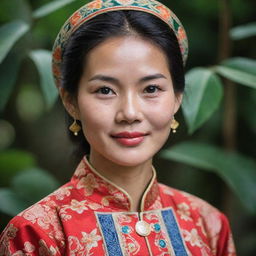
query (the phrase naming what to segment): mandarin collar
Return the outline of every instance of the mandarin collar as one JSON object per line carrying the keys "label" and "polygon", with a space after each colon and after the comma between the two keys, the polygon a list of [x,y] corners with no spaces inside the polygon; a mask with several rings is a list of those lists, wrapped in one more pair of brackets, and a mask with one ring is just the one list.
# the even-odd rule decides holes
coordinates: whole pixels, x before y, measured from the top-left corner
{"label": "mandarin collar", "polygon": [[[87,198],[105,207],[112,208],[122,211],[122,210],[129,211],[131,210],[133,202],[130,196],[126,191],[109,180],[96,171],[89,162],[85,156],[79,164],[71,180],[71,182],[79,192],[83,194]],[[153,210],[158,203],[160,199],[160,195],[154,167],[152,168],[153,175],[142,197],[140,205],[140,211]]]}

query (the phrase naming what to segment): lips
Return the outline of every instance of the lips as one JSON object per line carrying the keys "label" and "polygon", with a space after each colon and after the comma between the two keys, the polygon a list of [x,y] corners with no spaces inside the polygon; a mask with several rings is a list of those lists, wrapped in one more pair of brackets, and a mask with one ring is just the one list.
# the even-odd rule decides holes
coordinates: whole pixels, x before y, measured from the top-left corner
{"label": "lips", "polygon": [[143,136],[147,135],[145,134],[147,133],[135,132],[120,132],[122,133],[113,134],[112,137],[119,138],[135,138]]}
{"label": "lips", "polygon": [[119,143],[125,146],[136,146],[143,142],[144,138],[149,134],[138,132],[123,132],[119,133],[111,135],[112,139],[113,138]]}

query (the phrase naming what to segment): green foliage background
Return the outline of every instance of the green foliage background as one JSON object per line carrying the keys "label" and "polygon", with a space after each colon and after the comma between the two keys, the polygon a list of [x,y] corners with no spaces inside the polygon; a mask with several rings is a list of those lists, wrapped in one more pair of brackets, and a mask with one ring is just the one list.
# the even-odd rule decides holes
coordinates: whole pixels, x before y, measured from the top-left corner
{"label": "green foliage background", "polygon": [[[155,165],[159,173],[159,180],[169,185],[186,191],[205,199],[224,212],[230,219],[238,254],[247,256],[256,254],[256,139],[256,117],[255,113],[256,101],[256,28],[255,15],[256,3],[252,0],[220,0],[211,1],[199,0],[189,1],[182,0],[178,1],[162,1],[167,5],[179,16],[189,36],[190,53],[186,75],[186,87],[182,109],[176,118],[181,124],[177,134],[171,136],[164,149],[155,159]],[[77,163],[77,159],[73,155],[74,148],[68,138],[64,111],[58,98],[51,74],[51,49],[56,36],[61,26],[70,14],[83,4],[85,0],[1,0],[0,7],[0,221],[0,230],[2,230],[11,217],[49,193],[62,184],[68,181]],[[231,20],[228,30],[224,28],[225,18],[230,16]],[[228,39],[228,50],[224,47]]]}

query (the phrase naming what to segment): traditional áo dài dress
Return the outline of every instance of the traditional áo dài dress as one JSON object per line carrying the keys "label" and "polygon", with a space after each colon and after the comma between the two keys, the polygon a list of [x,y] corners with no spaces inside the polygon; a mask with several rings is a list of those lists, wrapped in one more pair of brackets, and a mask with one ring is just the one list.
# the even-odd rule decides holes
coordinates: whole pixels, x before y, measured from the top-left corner
{"label": "traditional \u00e1o d\u00e0i dress", "polygon": [[209,255],[228,256],[236,256],[228,221],[225,216],[215,208],[204,201],[187,193],[168,187],[157,182],[154,169],[153,176],[142,198],[139,212],[131,212],[132,201],[125,191],[100,175],[89,163],[86,158],[83,158],[70,181],[53,193],[24,211],[12,219],[2,234],[0,240],[0,255],[70,255],[89,256],[93,255],[126,256],[130,255],[145,256],[150,255],[159,256],[169,255],[184,256],[188,255],[203,256]]}

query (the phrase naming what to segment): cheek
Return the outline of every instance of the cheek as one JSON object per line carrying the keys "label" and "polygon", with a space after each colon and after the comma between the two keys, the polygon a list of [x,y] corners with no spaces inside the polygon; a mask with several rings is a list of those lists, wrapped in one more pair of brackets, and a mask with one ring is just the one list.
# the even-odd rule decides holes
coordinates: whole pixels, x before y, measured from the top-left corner
{"label": "cheek", "polygon": [[88,100],[85,101],[80,101],[79,105],[80,119],[82,123],[84,132],[87,133],[91,131],[93,132],[100,129],[109,127],[108,126],[108,125],[112,119],[111,116],[111,111],[109,111],[109,108],[100,106],[97,104],[93,104],[93,101]]}
{"label": "cheek", "polygon": [[170,100],[169,98],[157,104],[151,104],[153,105],[149,108],[148,109],[147,116],[148,114],[148,119],[152,125],[153,125],[156,130],[161,130],[167,128],[167,126],[169,130],[170,123],[172,119],[172,117],[174,113],[174,104]]}

